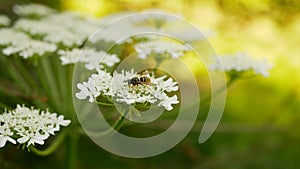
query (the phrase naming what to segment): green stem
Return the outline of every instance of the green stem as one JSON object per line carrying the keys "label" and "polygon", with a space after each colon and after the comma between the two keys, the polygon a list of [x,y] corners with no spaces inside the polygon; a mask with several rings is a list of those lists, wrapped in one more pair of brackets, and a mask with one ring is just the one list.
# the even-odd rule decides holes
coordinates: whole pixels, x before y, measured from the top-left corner
{"label": "green stem", "polygon": [[76,119],[77,121],[77,118],[74,107],[73,102],[72,85],[73,78],[74,66],[72,65],[67,65],[63,66],[65,71],[66,85],[67,89],[66,90],[66,99],[67,97],[66,103],[68,112],[72,119]]}
{"label": "green stem", "polygon": [[94,137],[99,137],[108,136],[106,135],[110,134],[112,133],[110,132],[117,131],[121,128],[123,123],[125,119],[125,117],[129,112],[130,114],[130,110],[128,111],[126,111],[120,116],[119,117],[111,127],[108,127],[110,128],[104,131],[99,133],[95,133]]}
{"label": "green stem", "polygon": [[49,147],[43,150],[40,150],[31,145],[30,147],[29,147],[32,152],[39,156],[47,156],[51,154],[56,150],[57,150],[57,149],[65,139],[68,134],[71,130],[70,128],[68,129],[67,129],[58,135],[56,139]]}
{"label": "green stem", "polygon": [[149,108],[151,107],[152,108],[157,108],[161,106],[154,105],[150,105],[152,104],[148,105],[144,104],[146,105],[137,104],[134,104],[134,107]]}
{"label": "green stem", "polygon": [[120,129],[122,126],[125,119],[125,117],[127,114],[126,112],[125,114],[119,117],[117,121],[116,121],[112,127],[113,129],[117,131],[120,130]]}
{"label": "green stem", "polygon": [[29,70],[30,71],[25,65],[26,64],[24,60],[23,64],[20,59],[21,59],[20,56],[16,55],[14,55],[13,57],[12,55],[13,61],[16,65],[16,67],[22,76],[27,82],[30,86],[31,87],[35,89],[37,89],[37,85],[35,81],[32,77],[34,77],[30,74]]}
{"label": "green stem", "polygon": [[[236,79],[231,79],[233,80],[229,80],[226,85],[225,85],[217,90],[215,93],[215,95],[218,95],[226,89],[230,87],[233,83],[235,80]],[[203,98],[201,101],[202,104],[208,103],[211,99],[211,95],[208,96]]]}
{"label": "green stem", "polygon": [[39,60],[40,61],[40,65],[37,66],[37,69],[40,80],[43,87],[43,89],[47,96],[49,100],[50,104],[55,111],[57,111],[61,110],[59,104],[61,102],[59,97],[58,96],[58,92],[57,87],[55,83],[55,79],[53,76],[53,72],[50,64],[51,64],[48,57],[51,57],[50,56],[46,57],[44,57]]}
{"label": "green stem", "polygon": [[78,146],[79,136],[77,132],[73,132],[73,134],[72,132],[69,138],[68,151],[67,157],[68,155],[67,162],[67,166],[68,164],[67,168],[71,169],[75,169],[77,165],[75,164],[77,164],[78,150]]}
{"label": "green stem", "polygon": [[99,102],[95,102],[99,105],[108,106],[114,106],[114,104],[110,103]]}
{"label": "green stem", "polygon": [[30,90],[30,86],[27,82],[22,76],[19,71],[18,72],[12,61],[8,58],[4,57],[4,61],[6,62],[6,67],[8,71],[12,78],[16,81],[18,86],[21,90],[27,94]]}
{"label": "green stem", "polygon": [[117,131],[120,129],[125,119],[125,115],[121,115],[118,119],[113,125],[112,127],[111,127],[107,130],[100,133],[97,133],[97,137],[102,137],[107,135],[116,130]]}
{"label": "green stem", "polygon": [[70,78],[67,77],[68,75],[66,71],[67,67],[62,66],[58,57],[56,56],[54,57],[50,57],[50,60],[53,66],[52,65],[53,72],[53,76],[56,83],[55,83],[57,87],[58,92],[58,96],[62,99],[60,100],[65,104],[61,104],[60,107],[61,110],[66,113],[70,113],[68,114],[69,118],[71,115],[69,110],[68,112],[68,109],[70,106],[68,100],[73,98],[69,98],[68,95],[69,92],[67,91],[71,90],[71,86],[67,86],[70,84],[66,81]]}

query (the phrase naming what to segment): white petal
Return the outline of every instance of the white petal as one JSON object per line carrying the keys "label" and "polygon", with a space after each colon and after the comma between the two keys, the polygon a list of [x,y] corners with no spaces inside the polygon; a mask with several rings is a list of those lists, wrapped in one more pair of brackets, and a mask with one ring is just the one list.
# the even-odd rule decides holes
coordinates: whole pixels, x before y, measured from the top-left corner
{"label": "white petal", "polygon": [[77,98],[82,100],[87,98],[88,94],[87,96],[84,92],[78,92],[80,93],[76,93],[76,96]]}
{"label": "white petal", "polygon": [[63,126],[68,126],[71,122],[71,120],[64,120],[59,124]]}
{"label": "white petal", "polygon": [[35,143],[42,145],[44,144],[44,141],[42,140],[34,140],[34,144]]}
{"label": "white petal", "polygon": [[58,131],[54,129],[56,128],[51,128],[47,130],[48,133],[54,135],[56,134],[53,132]]}
{"label": "white petal", "polygon": [[29,137],[28,136],[24,136],[22,137],[18,139],[17,138],[17,143],[18,141],[21,145],[22,144],[28,141],[29,139]]}
{"label": "white petal", "polygon": [[16,142],[13,138],[6,136],[8,141],[12,143],[12,144],[16,144]]}
{"label": "white petal", "polygon": [[49,133],[48,135],[47,133],[42,135],[37,133],[34,138],[36,139],[34,140],[44,140],[48,138],[49,137]]}
{"label": "white petal", "polygon": [[62,115],[61,114],[58,118],[58,125],[67,126],[72,122],[69,120],[64,120],[64,116]]}
{"label": "white petal", "polygon": [[4,147],[6,143],[7,140],[6,140],[5,136],[1,135],[0,136],[0,148]]}

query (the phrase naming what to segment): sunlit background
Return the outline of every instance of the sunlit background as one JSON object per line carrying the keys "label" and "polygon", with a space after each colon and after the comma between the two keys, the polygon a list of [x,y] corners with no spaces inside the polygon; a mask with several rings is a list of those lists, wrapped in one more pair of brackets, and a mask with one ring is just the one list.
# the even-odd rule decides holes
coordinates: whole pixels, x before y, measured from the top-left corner
{"label": "sunlit background", "polygon": [[[300,146],[300,129],[298,125],[300,120],[300,2],[296,0],[180,0],[168,0],[164,1],[154,0],[50,0],[46,1],[40,0],[33,1],[17,0],[0,0],[0,12],[14,16],[11,9],[14,4],[25,4],[30,2],[41,3],[60,10],[76,10],[87,16],[103,17],[117,12],[126,11],[135,12],[152,9],[157,9],[175,14],[180,15],[202,30],[210,33],[209,39],[218,54],[230,54],[239,51],[246,51],[254,57],[263,57],[274,64],[270,77],[266,78],[256,78],[239,81],[229,88],[226,108],[221,122],[215,134],[204,144],[199,144],[197,140],[200,130],[196,126],[186,138],[173,149],[159,156],[143,159],[132,159],[115,156],[98,147],[87,138],[82,138],[81,142],[90,143],[80,147],[78,162],[79,168],[165,168],[192,168],[196,169],[209,168],[231,169],[250,168],[268,169],[273,168],[299,168]],[[0,160],[2,164],[7,160],[16,162],[16,168],[46,168],[53,163],[64,163],[60,161],[52,161],[55,156],[59,156],[59,152],[50,157],[38,158],[25,152],[20,152],[20,156],[9,154]]]}

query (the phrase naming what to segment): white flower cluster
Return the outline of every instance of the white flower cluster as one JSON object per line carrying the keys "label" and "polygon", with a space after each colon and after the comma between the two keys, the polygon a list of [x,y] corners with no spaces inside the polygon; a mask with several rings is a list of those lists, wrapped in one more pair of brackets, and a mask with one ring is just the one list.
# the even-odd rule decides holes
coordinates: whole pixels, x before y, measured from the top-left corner
{"label": "white flower cluster", "polygon": [[56,45],[49,43],[31,39],[31,38],[24,33],[18,31],[13,29],[9,29],[7,28],[5,29],[0,29],[0,37],[1,37],[0,41],[0,45],[3,46],[7,46],[2,51],[3,54],[8,55],[17,54],[25,59],[31,57],[35,55],[42,56],[46,53],[54,52],[57,48]]}
{"label": "white flower cluster", "polygon": [[[195,34],[195,30],[187,29],[181,24],[179,19],[171,15],[164,14],[164,11],[151,11],[143,11],[146,13],[138,14],[134,15],[134,14],[126,12],[114,14],[107,17],[101,20],[100,19],[101,25],[104,25],[100,31],[93,35],[93,37],[89,40],[93,43],[97,43],[98,41],[102,41],[113,42],[119,44],[125,41],[119,41],[124,39],[124,37],[128,37],[139,34],[140,37],[143,32],[143,37],[147,39],[149,34],[158,33],[170,35],[170,34],[180,39],[184,39],[186,41],[199,41],[205,39],[205,36],[201,35],[197,32]],[[129,37],[126,42],[131,40]],[[126,19],[119,19],[123,17]],[[127,18],[131,14],[131,17]],[[114,22],[115,19],[118,22]],[[107,23],[112,23],[111,25]]]}
{"label": "white flower cluster", "polygon": [[78,99],[85,99],[89,97],[89,102],[94,102],[99,95],[106,96],[114,99],[116,102],[129,104],[142,103],[148,102],[153,104],[157,104],[158,106],[162,106],[169,111],[173,109],[172,104],[177,104],[179,102],[176,94],[171,97],[167,95],[168,92],[177,91],[178,89],[177,82],[174,82],[172,78],[165,80],[166,76],[155,78],[153,73],[144,75],[151,80],[149,84],[144,84],[134,85],[130,84],[129,80],[135,77],[139,77],[139,75],[132,70],[130,71],[123,71],[120,73],[115,72],[111,75],[103,70],[98,70],[98,74],[92,74],[87,82],[79,83],[78,82],[77,87],[81,91],[75,94]]}
{"label": "white flower cluster", "polygon": [[7,45],[13,45],[18,43],[21,42],[25,43],[26,42],[31,39],[30,38],[30,37],[26,35],[26,34],[13,29],[7,28],[3,28],[1,29],[0,30],[0,45],[4,46]]}
{"label": "white flower cluster", "polygon": [[0,26],[9,26],[11,22],[10,18],[4,15],[0,15]]}
{"label": "white flower cluster", "polygon": [[79,46],[83,44],[86,39],[100,27],[96,23],[92,22],[86,18],[81,17],[75,13],[67,12],[63,12],[61,13],[57,13],[43,18],[39,20],[24,19],[20,19],[14,24],[14,28],[27,32],[31,35],[36,36],[41,36],[42,40],[56,44],[61,44],[67,47],[71,47],[75,45]]}
{"label": "white flower cluster", "polygon": [[81,62],[86,63],[85,66],[88,70],[91,70],[99,68],[103,68],[102,64],[103,65],[104,64],[110,67],[119,62],[121,60],[114,54],[110,55],[105,52],[101,51],[95,51],[97,50],[91,48],[87,48],[81,49],[76,48],[70,51],[66,51],[62,50],[58,51],[58,53],[62,62],[62,65],[70,64],[75,63]]}
{"label": "white flower cluster", "polygon": [[27,143],[27,146],[32,145],[36,143],[42,145],[46,139],[50,136],[50,134],[54,135],[54,132],[60,131],[60,126],[68,126],[71,121],[69,120],[64,120],[64,115],[59,115],[59,116],[55,113],[51,113],[47,110],[45,111],[41,111],[37,109],[29,108],[23,106],[17,105],[16,109],[10,111],[6,111],[2,114],[0,114],[0,147],[4,147],[7,141],[8,141],[14,144],[18,143],[23,144]]}
{"label": "white flower cluster", "polygon": [[272,67],[271,63],[270,65],[266,60],[259,60],[255,59],[246,53],[239,52],[234,55],[229,55],[221,57],[221,64],[217,61],[213,64],[210,66],[211,70],[222,70],[222,66],[225,72],[235,71],[238,72],[252,72],[257,75],[261,75],[265,77],[269,76],[269,72],[268,72]]}
{"label": "white flower cluster", "polygon": [[43,5],[37,4],[30,4],[26,5],[16,5],[13,7],[13,11],[17,14],[23,16],[33,15],[44,16],[51,14],[55,12],[56,11],[52,9]]}
{"label": "white flower cluster", "polygon": [[[118,44],[124,43],[123,39],[128,36],[129,37],[137,33],[138,32],[153,32],[154,29],[150,27],[140,26],[136,25],[126,22],[122,22],[117,24],[121,26],[117,26],[107,29],[103,29],[95,34],[93,36],[90,40],[92,43],[96,43],[100,41],[111,42]],[[129,42],[132,40],[129,38],[125,40]]]}
{"label": "white flower cluster", "polygon": [[186,46],[182,44],[176,43],[171,41],[155,39],[151,39],[150,41],[138,43],[135,46],[135,50],[137,51],[138,55],[139,58],[144,59],[148,56],[154,53],[157,54],[169,54],[172,58],[176,58],[180,57],[184,55],[184,52],[190,51],[190,49]]}
{"label": "white flower cluster", "polygon": [[[0,46],[3,50],[2,53],[6,55],[17,54],[25,59],[35,55],[42,56],[48,53],[54,52],[61,48],[66,49],[75,48],[84,44],[88,37],[98,29],[100,24],[96,19],[83,17],[76,13],[68,12],[58,12],[45,6],[36,4],[31,4],[27,5],[16,5],[13,9],[15,13],[22,16],[25,15],[36,15],[40,16],[39,19],[30,17],[26,18],[20,18],[14,22],[11,28],[4,28],[0,29]],[[0,15],[0,26],[10,24],[9,18]]]}

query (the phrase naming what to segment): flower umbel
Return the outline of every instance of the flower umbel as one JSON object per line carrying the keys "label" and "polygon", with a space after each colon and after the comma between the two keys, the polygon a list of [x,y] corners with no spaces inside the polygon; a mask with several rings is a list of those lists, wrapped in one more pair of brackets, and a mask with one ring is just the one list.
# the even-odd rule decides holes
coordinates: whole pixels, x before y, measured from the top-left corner
{"label": "flower umbel", "polygon": [[54,10],[46,6],[38,4],[30,4],[28,5],[16,5],[13,7],[13,11],[17,14],[23,16],[34,15],[43,16],[51,14],[56,10]]}
{"label": "flower umbel", "polygon": [[29,108],[24,106],[17,105],[17,109],[6,111],[0,115],[0,147],[4,147],[7,141],[8,141],[14,144],[18,143],[23,144],[27,143],[27,148],[29,145],[40,144],[44,144],[44,142],[51,134],[54,135],[54,132],[59,131],[61,126],[68,126],[71,121],[69,120],[64,120],[64,116],[60,115],[59,116],[55,113],[51,113],[47,110],[45,111],[41,111],[37,109]]}
{"label": "flower umbel", "polygon": [[89,50],[88,48],[80,49],[74,48],[76,49],[74,49],[70,51],[59,50],[58,53],[60,56],[60,60],[62,61],[62,65],[70,64],[75,63],[81,62],[85,63],[85,67],[89,70],[98,69],[96,68],[101,68],[103,65],[104,64],[110,67],[114,65],[116,63],[120,61],[120,59],[114,54],[111,55],[106,53],[106,52],[96,50],[91,48]]}
{"label": "flower umbel", "polygon": [[145,76],[150,79],[150,83],[146,84],[132,85],[127,81],[135,77],[141,76],[132,70],[130,71],[122,71],[121,73],[115,72],[111,75],[103,70],[98,70],[98,74],[92,74],[87,82],[79,83],[78,82],[77,87],[81,91],[75,94],[78,99],[86,99],[88,96],[90,102],[94,102],[100,95],[114,100],[118,103],[134,104],[139,103],[148,103],[155,104],[159,106],[163,106],[168,112],[174,108],[170,105],[179,103],[176,95],[169,97],[167,93],[175,91],[179,89],[176,81],[175,83],[171,77],[166,80],[164,80],[168,77],[164,76],[157,78],[153,74],[146,74]]}
{"label": "flower umbel", "polygon": [[175,43],[171,41],[156,39],[151,39],[150,41],[144,42],[139,43],[135,45],[135,49],[138,53],[138,57],[143,59],[152,54],[152,53],[161,54],[167,54],[171,56],[172,58],[176,58],[180,57],[184,55],[184,52],[189,51],[190,49],[182,44],[176,43]]}
{"label": "flower umbel", "polygon": [[236,73],[240,74],[244,73],[248,73],[256,75],[261,75],[265,77],[269,76],[269,72],[268,72],[272,67],[272,65],[265,60],[258,60],[253,58],[246,53],[239,52],[234,55],[228,55],[221,57],[221,64],[217,61],[210,66],[211,70],[222,70],[222,66],[224,71],[230,74],[232,73]]}

